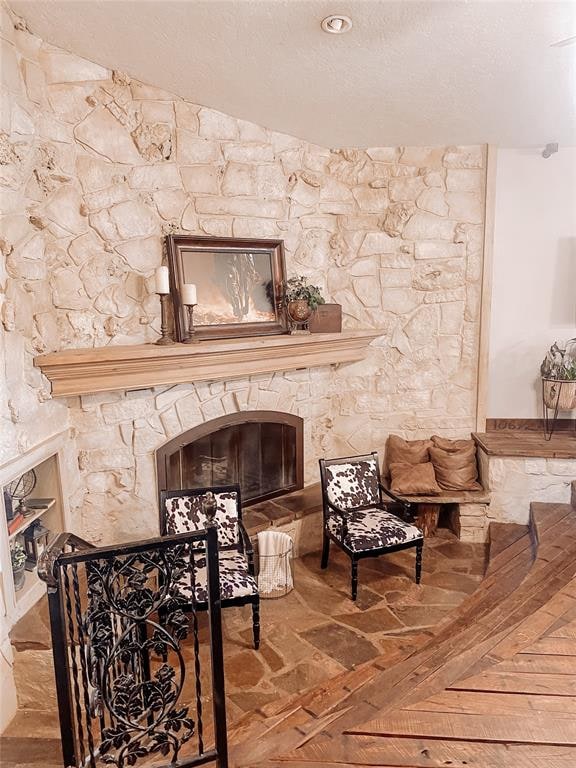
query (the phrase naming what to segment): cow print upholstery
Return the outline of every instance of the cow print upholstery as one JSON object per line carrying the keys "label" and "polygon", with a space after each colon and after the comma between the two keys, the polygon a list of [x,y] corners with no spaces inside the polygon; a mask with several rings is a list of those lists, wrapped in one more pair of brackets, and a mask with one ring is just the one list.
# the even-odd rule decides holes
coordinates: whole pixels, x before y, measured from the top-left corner
{"label": "cow print upholstery", "polygon": [[[338,459],[320,460],[320,468],[323,498],[323,545],[321,559],[321,569],[328,568],[331,540],[338,544],[351,559],[351,600],[356,600],[358,592],[358,562],[365,557],[376,557],[388,552],[416,547],[416,583],[420,582],[422,565],[423,535],[417,527],[396,516],[392,511],[401,510],[401,515],[409,512],[410,504],[381,488],[378,456],[376,452],[364,455]],[[392,499],[394,503],[387,502],[384,497]]]}
{"label": "cow print upholstery", "polygon": [[[202,507],[203,495],[184,495],[165,499],[165,516],[166,534],[170,535],[201,530],[206,527],[207,519]],[[218,529],[218,542],[220,547],[238,544],[239,535],[238,526],[237,493],[231,492],[221,492],[215,494],[217,508],[215,519]]]}
{"label": "cow print upholstery", "polygon": [[341,515],[334,514],[328,515],[326,523],[328,530],[346,547],[354,552],[358,552],[395,546],[422,539],[422,532],[415,526],[405,522],[391,513],[383,510],[374,508],[348,512],[346,516],[347,528],[346,536],[343,536],[343,519]]}
{"label": "cow print upholstery", "polygon": [[[257,584],[254,577],[249,573],[247,560],[241,552],[227,550],[229,551],[219,551],[219,569],[221,600],[246,597],[258,594]],[[190,603],[193,591],[196,603],[204,603],[208,601],[206,558],[203,554],[195,558],[193,586],[189,575],[183,577],[178,584],[180,591]]]}
{"label": "cow print upholstery", "polygon": [[374,460],[362,461],[330,465],[326,467],[326,490],[328,501],[341,509],[349,509],[376,504],[380,502],[377,468]]}

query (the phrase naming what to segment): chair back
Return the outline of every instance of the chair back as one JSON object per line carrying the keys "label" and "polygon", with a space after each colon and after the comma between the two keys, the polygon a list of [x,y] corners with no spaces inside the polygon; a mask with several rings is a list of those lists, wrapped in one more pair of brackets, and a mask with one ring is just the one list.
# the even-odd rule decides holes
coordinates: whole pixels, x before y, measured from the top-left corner
{"label": "chair back", "polygon": [[236,484],[226,486],[210,487],[172,491],[162,491],[160,498],[160,529],[161,535],[171,535],[205,529],[208,521],[203,509],[204,496],[208,492],[213,492],[217,506],[215,518],[218,532],[218,541],[219,547],[237,546],[239,542],[239,532],[238,523],[241,518],[241,503],[240,486]]}
{"label": "chair back", "polygon": [[366,455],[331,459],[321,459],[320,464],[322,491],[324,499],[341,509],[369,507],[381,502],[379,462],[377,452]]}

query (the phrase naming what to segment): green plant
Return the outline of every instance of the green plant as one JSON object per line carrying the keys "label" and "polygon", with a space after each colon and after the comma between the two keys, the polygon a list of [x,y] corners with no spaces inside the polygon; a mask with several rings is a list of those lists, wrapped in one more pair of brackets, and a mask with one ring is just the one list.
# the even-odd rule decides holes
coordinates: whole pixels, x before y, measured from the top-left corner
{"label": "green plant", "polygon": [[305,276],[296,276],[288,279],[285,285],[285,299],[286,303],[299,300],[305,300],[313,311],[321,304],[326,303],[318,286],[310,285]]}
{"label": "green plant", "polygon": [[576,381],[576,338],[569,340],[563,348],[556,341],[550,348],[541,365],[540,371],[542,378],[569,381]]}
{"label": "green plant", "polygon": [[565,371],[565,379],[573,381],[576,381],[576,360],[570,364],[566,366]]}
{"label": "green plant", "polygon": [[26,558],[25,550],[22,545],[18,542],[13,544],[11,551],[11,564],[14,571],[20,570],[24,566]]}

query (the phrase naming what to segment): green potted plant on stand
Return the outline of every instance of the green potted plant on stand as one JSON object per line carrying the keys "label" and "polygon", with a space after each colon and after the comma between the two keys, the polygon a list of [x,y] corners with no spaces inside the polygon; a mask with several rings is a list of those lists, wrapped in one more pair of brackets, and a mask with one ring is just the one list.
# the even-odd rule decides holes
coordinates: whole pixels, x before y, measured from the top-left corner
{"label": "green potted plant on stand", "polygon": [[288,279],[285,286],[285,301],[286,311],[289,323],[290,333],[309,333],[308,322],[312,314],[320,304],[324,304],[325,302],[319,287],[309,284],[306,276],[296,276]]}
{"label": "green potted plant on stand", "polygon": [[24,586],[25,578],[25,568],[26,556],[24,548],[19,542],[15,542],[11,549],[11,563],[12,567],[15,591],[19,591]]}
{"label": "green potted plant on stand", "polygon": [[[541,366],[543,408],[546,437],[551,438],[559,411],[570,411],[576,409],[576,338],[567,342],[565,346],[561,346],[556,342],[551,346]],[[549,421],[548,408],[554,412],[550,429],[548,425]]]}

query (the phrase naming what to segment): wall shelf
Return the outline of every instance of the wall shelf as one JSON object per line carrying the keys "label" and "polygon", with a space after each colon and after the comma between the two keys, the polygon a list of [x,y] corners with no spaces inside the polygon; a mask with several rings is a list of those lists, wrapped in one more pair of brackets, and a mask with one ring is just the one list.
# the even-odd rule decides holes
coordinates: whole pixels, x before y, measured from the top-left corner
{"label": "wall shelf", "polygon": [[18,536],[24,533],[34,522],[40,518],[50,509],[55,505],[56,501],[55,499],[50,499],[50,502],[45,506],[39,508],[31,515],[23,518],[22,524],[15,530],[9,534],[8,538],[9,542],[13,541]]}
{"label": "wall shelf", "polygon": [[222,340],[204,340],[195,344],[112,346],[84,349],[70,349],[38,356],[34,361],[51,382],[53,396],[78,395],[105,391],[137,389],[161,385],[237,378],[246,376],[357,361],[363,359],[370,343],[383,333],[379,330],[369,329],[327,334],[261,336]]}

